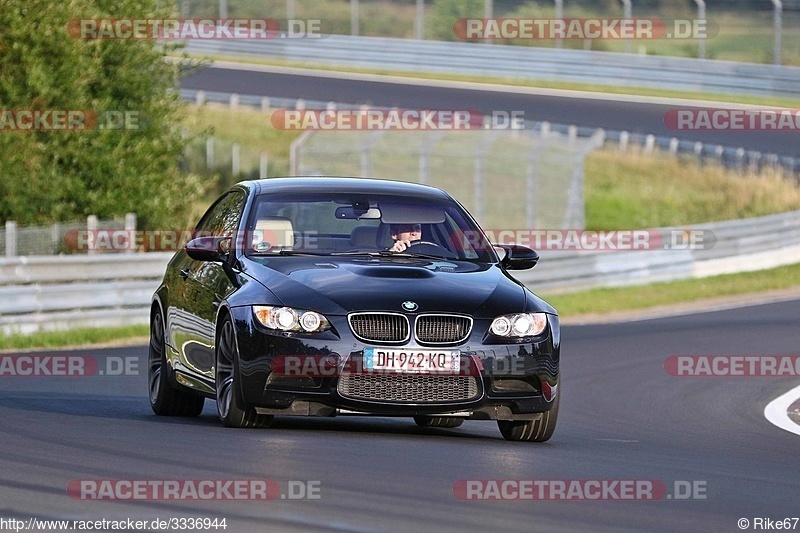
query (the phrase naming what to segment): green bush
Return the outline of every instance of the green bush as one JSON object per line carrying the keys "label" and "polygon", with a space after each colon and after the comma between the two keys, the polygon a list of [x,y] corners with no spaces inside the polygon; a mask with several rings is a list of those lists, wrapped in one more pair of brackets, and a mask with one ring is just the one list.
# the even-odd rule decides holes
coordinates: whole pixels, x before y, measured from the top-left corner
{"label": "green bush", "polygon": [[180,172],[179,167],[184,141],[179,123],[183,108],[175,88],[181,66],[163,60],[166,49],[153,40],[78,39],[69,33],[70,20],[93,18],[163,18],[175,15],[157,6],[168,4],[157,0],[3,0],[0,18],[0,110],[88,110],[98,113],[113,111],[130,112],[138,120],[137,128],[46,131],[0,131],[0,220],[12,219],[24,224],[81,219],[91,213],[103,218],[121,217],[125,212],[136,212],[143,227],[162,227],[183,222],[192,199],[203,191],[198,178]]}

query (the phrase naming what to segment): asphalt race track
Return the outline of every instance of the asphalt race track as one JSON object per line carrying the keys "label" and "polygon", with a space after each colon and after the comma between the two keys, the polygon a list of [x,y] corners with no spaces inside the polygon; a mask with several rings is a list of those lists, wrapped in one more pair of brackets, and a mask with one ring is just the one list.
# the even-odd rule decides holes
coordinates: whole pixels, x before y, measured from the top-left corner
{"label": "asphalt race track", "polygon": [[522,94],[443,87],[436,87],[278,73],[210,67],[186,77],[181,84],[182,88],[263,96],[291,98],[416,109],[478,110],[485,114],[494,111],[523,111],[526,119],[651,134],[759,151],[791,156],[800,156],[800,131],[671,131],[664,123],[664,117],[668,110],[686,107],[657,104],[594,99],[581,97]]}
{"label": "asphalt race track", "polygon": [[[71,352],[96,358],[100,369],[117,369],[124,358],[139,365],[127,370],[139,375],[47,378],[0,377],[0,516],[88,520],[132,518],[142,520],[176,517],[226,517],[228,532],[315,530],[374,531],[491,530],[520,531],[738,531],[738,519],[800,517],[800,477],[797,473],[798,436],[771,426],[761,414],[767,402],[797,385],[796,378],[744,377],[671,377],[662,366],[669,355],[797,355],[800,300],[717,312],[621,324],[565,327],[563,334],[563,397],[559,425],[552,441],[541,445],[503,441],[494,422],[467,422],[458,429],[420,429],[409,419],[336,418],[332,419],[283,418],[267,430],[235,430],[222,428],[210,401],[200,419],[172,419],[153,416],[146,395],[146,347],[104,349]],[[207,479],[267,479],[276,481],[286,497],[290,481],[319,481],[320,499],[255,501],[82,501],[67,494],[70,481],[87,479],[166,480]],[[671,495],[676,481],[699,482],[706,499],[645,501],[463,501],[453,495],[456,481],[482,479],[603,480],[660,480]]]}

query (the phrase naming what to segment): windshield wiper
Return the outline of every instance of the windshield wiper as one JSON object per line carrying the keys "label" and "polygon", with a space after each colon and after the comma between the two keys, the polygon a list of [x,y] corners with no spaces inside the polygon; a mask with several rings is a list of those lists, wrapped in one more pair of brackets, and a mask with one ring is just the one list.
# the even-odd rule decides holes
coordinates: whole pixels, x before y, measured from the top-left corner
{"label": "windshield wiper", "polygon": [[390,257],[413,258],[417,258],[439,260],[452,260],[452,259],[440,255],[436,255],[419,253],[407,252],[408,251],[400,252],[393,252],[385,251],[379,253],[381,257]]}
{"label": "windshield wiper", "polygon": [[259,251],[248,252],[246,255],[256,257],[265,257],[288,256],[327,256],[331,254],[319,252],[302,251],[288,250],[281,250],[277,252]]}
{"label": "windshield wiper", "polygon": [[364,255],[373,257],[382,255],[384,252],[376,251],[351,251],[347,252],[334,252],[328,255],[335,256],[360,256]]}

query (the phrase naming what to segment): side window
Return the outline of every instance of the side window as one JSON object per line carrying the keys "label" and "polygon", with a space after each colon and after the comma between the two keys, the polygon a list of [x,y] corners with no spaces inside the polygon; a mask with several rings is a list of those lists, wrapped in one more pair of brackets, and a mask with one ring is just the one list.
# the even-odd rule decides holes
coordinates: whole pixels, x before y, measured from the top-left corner
{"label": "side window", "polygon": [[234,234],[238,227],[242,214],[245,203],[245,195],[238,191],[232,191],[214,204],[206,213],[196,227],[196,231],[206,234],[211,234],[219,236],[225,236]]}

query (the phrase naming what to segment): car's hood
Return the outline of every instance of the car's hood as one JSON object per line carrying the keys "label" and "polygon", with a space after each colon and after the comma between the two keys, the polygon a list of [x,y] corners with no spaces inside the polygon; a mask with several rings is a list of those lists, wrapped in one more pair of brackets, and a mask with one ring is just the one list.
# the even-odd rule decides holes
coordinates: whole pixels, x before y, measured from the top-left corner
{"label": "car's hood", "polygon": [[411,301],[418,305],[416,312],[448,311],[470,314],[476,317],[493,317],[499,314],[521,310],[526,302],[526,292],[524,288],[511,279],[496,265],[455,261],[389,258],[295,257],[245,259],[245,273],[259,281],[285,305],[335,315],[361,310],[403,311],[402,302]]}

